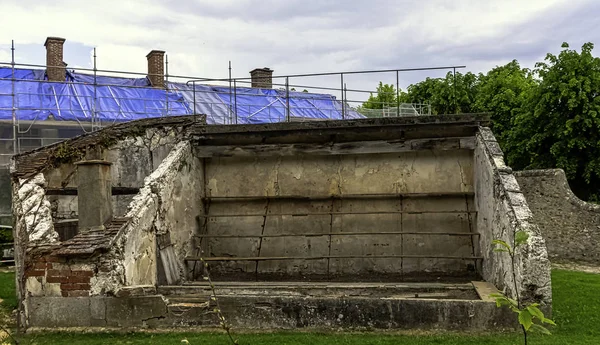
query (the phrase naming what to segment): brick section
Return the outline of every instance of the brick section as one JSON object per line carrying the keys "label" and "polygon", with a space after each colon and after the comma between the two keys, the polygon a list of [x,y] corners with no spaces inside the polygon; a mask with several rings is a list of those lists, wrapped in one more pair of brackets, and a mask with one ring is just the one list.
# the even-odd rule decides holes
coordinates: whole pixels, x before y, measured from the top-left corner
{"label": "brick section", "polygon": [[46,282],[49,283],[68,283],[69,281],[69,277],[63,276],[47,276],[46,278]]}
{"label": "brick section", "polygon": [[61,286],[61,291],[78,290],[89,290],[90,288],[90,284],[88,283],[62,283]]}
{"label": "brick section", "polygon": [[268,89],[272,88],[272,78],[273,70],[266,68],[258,68],[250,71],[251,79],[251,88],[261,88]]}
{"label": "brick section", "polygon": [[52,263],[42,262],[38,262],[34,264],[34,269],[41,269],[43,270],[48,269],[52,269]]}
{"label": "brick section", "polygon": [[164,56],[165,52],[158,50],[153,50],[147,55],[148,65],[148,78],[152,86],[158,88],[165,88],[164,73]]}
{"label": "brick section", "polygon": [[46,275],[46,271],[44,270],[35,270],[31,269],[25,271],[25,277],[33,277],[44,276]]}
{"label": "brick section", "polygon": [[66,65],[63,60],[63,45],[66,39],[57,37],[48,37],[44,45],[46,48],[46,63],[47,67],[46,72],[49,81],[65,82],[66,74]]}

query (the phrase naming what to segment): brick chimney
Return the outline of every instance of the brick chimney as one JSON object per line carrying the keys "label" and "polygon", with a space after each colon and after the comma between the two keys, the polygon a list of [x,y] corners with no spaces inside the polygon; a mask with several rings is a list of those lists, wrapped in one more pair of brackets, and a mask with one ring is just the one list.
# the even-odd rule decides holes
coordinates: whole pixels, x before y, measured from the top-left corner
{"label": "brick chimney", "polygon": [[147,56],[148,64],[148,77],[150,81],[152,86],[158,88],[165,88],[164,73],[164,57],[165,51],[156,50],[152,50]]}
{"label": "brick chimney", "polygon": [[87,150],[84,160],[76,163],[78,180],[77,186],[78,206],[79,219],[78,228],[79,233],[97,230],[104,230],[107,222],[111,220],[112,216],[112,192],[111,163],[106,160],[106,153],[102,147],[94,147]]}
{"label": "brick chimney", "polygon": [[53,81],[64,82],[66,77],[66,65],[63,60],[63,45],[66,39],[57,37],[47,37],[47,38],[44,44],[46,48],[46,65],[47,67],[46,72],[49,81]]}
{"label": "brick chimney", "polygon": [[272,88],[272,80],[273,70],[266,67],[264,68],[258,68],[250,71],[251,79],[251,88],[261,88],[268,89]]}

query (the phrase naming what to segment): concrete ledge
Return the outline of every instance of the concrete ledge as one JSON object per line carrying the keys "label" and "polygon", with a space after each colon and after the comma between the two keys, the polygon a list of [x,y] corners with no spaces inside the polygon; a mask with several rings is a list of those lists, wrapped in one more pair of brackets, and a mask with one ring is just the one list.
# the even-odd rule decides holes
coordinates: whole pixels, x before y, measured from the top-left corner
{"label": "concrete ledge", "polygon": [[[327,297],[245,296],[222,296],[219,301],[226,318],[235,327],[241,329],[347,329],[426,329],[482,331],[492,329],[513,329],[516,325],[514,316],[510,310],[497,308],[493,302],[474,300],[421,299],[351,297]],[[27,305],[31,309],[29,326],[38,328],[75,327],[165,328],[198,326],[203,328],[218,326],[218,319],[211,302],[206,298],[199,298],[189,303],[170,303],[161,295],[140,297],[88,297],[82,298],[40,297],[30,297]]]}

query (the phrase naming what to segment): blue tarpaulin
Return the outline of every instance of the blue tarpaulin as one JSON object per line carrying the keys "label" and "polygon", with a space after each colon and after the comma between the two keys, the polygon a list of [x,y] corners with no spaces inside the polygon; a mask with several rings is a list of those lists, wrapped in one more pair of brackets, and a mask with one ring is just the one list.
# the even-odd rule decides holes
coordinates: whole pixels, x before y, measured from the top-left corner
{"label": "blue tarpaulin", "polygon": [[[0,68],[0,120],[12,119],[12,109],[13,105],[12,90],[14,85],[16,115],[19,120],[43,120],[52,119],[61,121],[90,121],[95,108],[97,121],[105,124],[153,117],[198,114],[206,114],[208,124],[249,123],[265,123],[286,121],[288,101],[284,90],[249,88],[236,88],[234,93],[227,87],[204,85],[188,85],[181,83],[168,83],[168,90],[151,87],[147,78],[127,78],[96,76],[95,81],[93,75],[67,72],[67,83],[47,82],[44,70],[14,69],[14,82],[11,68]],[[294,117],[322,119],[342,119],[341,103],[333,95],[298,92],[289,92],[289,116]],[[347,108],[345,118],[359,118],[363,116]]]}

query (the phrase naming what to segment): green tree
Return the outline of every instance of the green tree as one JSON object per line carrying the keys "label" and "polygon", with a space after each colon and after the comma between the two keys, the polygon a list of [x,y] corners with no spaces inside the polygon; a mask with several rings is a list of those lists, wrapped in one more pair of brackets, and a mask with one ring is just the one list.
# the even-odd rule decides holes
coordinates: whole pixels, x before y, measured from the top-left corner
{"label": "green tree", "polygon": [[421,82],[410,85],[407,89],[407,94],[405,98],[407,103],[430,104],[432,108],[432,114],[472,113],[473,109],[478,92],[479,81],[478,76],[470,72],[465,74],[449,72],[444,78],[428,78]]}
{"label": "green tree", "polygon": [[397,97],[396,88],[391,84],[384,84],[381,82],[379,82],[379,86],[377,87],[376,96],[372,92],[367,101],[363,103],[362,107],[368,109],[382,109],[385,107],[391,107],[396,106],[397,102]]}
{"label": "green tree", "polygon": [[584,199],[597,197],[600,187],[600,96],[600,58],[592,56],[593,44],[587,43],[583,45],[580,53],[570,49],[567,43],[562,43],[563,50],[557,55],[547,54],[544,62],[537,63],[535,72],[540,78],[539,86],[532,91],[528,101],[528,110],[516,117],[514,123],[514,129],[509,139],[515,147],[508,155],[510,165],[517,169],[530,168],[560,168],[564,170],[575,193]]}
{"label": "green tree", "polygon": [[517,115],[526,111],[528,97],[537,84],[530,69],[521,68],[517,60],[513,61],[503,66],[499,66],[494,68],[484,75],[479,75],[479,83],[478,90],[472,110],[479,112],[490,112],[492,120],[492,129],[501,146],[505,151],[509,151],[513,149],[508,138],[513,127],[513,122]]}

